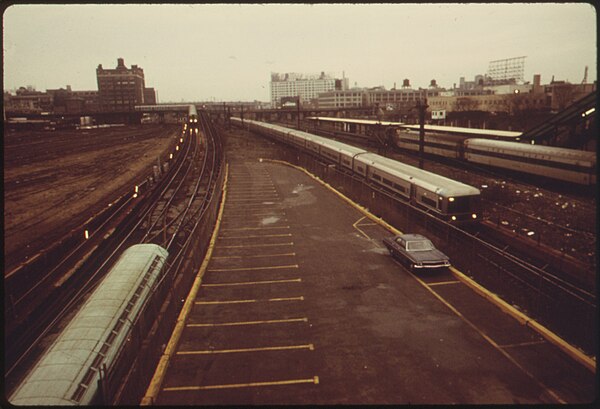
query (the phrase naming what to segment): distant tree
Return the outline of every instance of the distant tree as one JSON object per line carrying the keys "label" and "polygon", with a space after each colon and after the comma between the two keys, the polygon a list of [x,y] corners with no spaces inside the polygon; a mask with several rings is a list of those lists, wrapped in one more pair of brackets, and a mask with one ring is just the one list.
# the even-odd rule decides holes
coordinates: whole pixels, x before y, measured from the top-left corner
{"label": "distant tree", "polygon": [[555,85],[553,88],[553,101],[552,106],[559,110],[559,111],[564,109],[573,102],[574,96],[574,84],[565,83],[563,84]]}
{"label": "distant tree", "polygon": [[477,108],[479,104],[478,101],[468,97],[461,97],[456,99],[454,103],[454,110],[460,112],[473,111]]}

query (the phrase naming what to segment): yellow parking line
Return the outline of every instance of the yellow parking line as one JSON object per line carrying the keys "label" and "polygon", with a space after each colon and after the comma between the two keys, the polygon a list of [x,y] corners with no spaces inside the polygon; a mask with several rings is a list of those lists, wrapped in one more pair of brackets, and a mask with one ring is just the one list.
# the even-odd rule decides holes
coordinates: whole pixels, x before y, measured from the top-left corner
{"label": "yellow parking line", "polygon": [[233,176],[231,182],[232,184],[244,186],[249,184],[250,185],[254,186],[260,184],[272,184],[273,181],[272,181],[270,177],[266,177],[262,178],[251,176],[244,178],[237,177]]}
{"label": "yellow parking line", "polygon": [[236,384],[211,385],[201,386],[194,386],[172,387],[163,388],[163,391],[169,392],[170,391],[194,391],[218,389],[246,388],[249,387],[275,386],[284,385],[299,384],[308,383],[319,384],[319,380],[318,376],[314,376],[313,378],[309,379],[286,380],[282,381],[275,381],[259,382]]}
{"label": "yellow parking line", "polygon": [[269,181],[265,181],[265,182],[253,184],[238,184],[232,187],[235,194],[236,193],[253,193],[265,191],[275,191],[275,185]]}
{"label": "yellow parking line", "polygon": [[281,219],[276,221],[286,222],[288,221],[286,217],[287,216],[285,212],[277,213],[273,213],[271,210],[267,213],[258,213],[246,212],[234,213],[228,212],[226,221],[225,226],[232,223],[231,219],[237,220],[238,219],[243,219],[245,222],[248,218],[255,217],[262,217],[260,218],[269,217],[276,217]]}
{"label": "yellow parking line", "polygon": [[298,297],[279,298],[265,299],[260,300],[260,299],[239,300],[209,301],[196,301],[195,304],[198,305],[208,305],[231,304],[251,303],[262,302],[268,302],[291,301],[303,301],[304,299],[303,295]]}
{"label": "yellow parking line", "polygon": [[268,186],[260,189],[236,189],[232,191],[233,197],[245,195],[254,196],[260,195],[262,193],[277,193],[276,187],[272,186]]}
{"label": "yellow parking line", "polygon": [[[225,212],[228,218],[240,217],[257,216],[276,216],[281,217],[286,216],[285,208],[271,209],[266,209],[256,208],[254,209],[247,209],[243,211],[234,211],[235,209],[229,209]],[[244,207],[239,206],[240,209]]]}
{"label": "yellow parking line", "polygon": [[235,231],[254,230],[273,229],[288,229],[290,228],[289,224],[288,226],[279,226],[267,227],[269,226],[261,227],[249,227],[235,228],[221,229],[221,231]]}
{"label": "yellow parking line", "polygon": [[250,258],[256,258],[273,257],[294,256],[297,254],[293,252],[291,253],[267,254],[263,255],[259,255],[239,256],[224,256],[212,257],[212,259],[234,259],[245,258],[243,259]]}
{"label": "yellow parking line", "polygon": [[246,198],[242,200],[229,200],[228,203],[231,204],[264,204],[264,202],[269,202],[280,203],[280,198],[278,197],[274,197],[276,198]]}
{"label": "yellow parking line", "polygon": [[241,201],[245,202],[249,200],[253,200],[255,201],[259,200],[266,201],[280,201],[281,197],[278,195],[271,194],[270,192],[266,192],[266,193],[255,196],[240,195],[240,196],[233,198],[236,199],[232,202],[235,203],[240,203]]}
{"label": "yellow parking line", "polygon": [[202,284],[203,287],[214,287],[231,286],[252,285],[271,284],[284,283],[301,282],[301,277],[296,279],[292,279],[272,280],[261,281],[245,282],[221,283],[206,284]]}
{"label": "yellow parking line", "polygon": [[265,187],[254,189],[235,189],[233,193],[237,196],[248,194],[253,195],[251,194],[257,195],[263,193],[277,193],[276,189],[272,186],[266,186],[266,189]]}
{"label": "yellow parking line", "polygon": [[264,247],[285,246],[291,246],[295,244],[293,242],[289,242],[287,243],[283,243],[265,244],[247,245],[243,245],[223,246],[218,246],[218,248],[251,248]]}
{"label": "yellow parking line", "polygon": [[271,266],[255,267],[233,268],[210,269],[206,270],[209,272],[222,272],[243,271],[248,271],[265,270],[280,269],[293,268],[297,268],[299,267],[298,263],[293,265]]}
{"label": "yellow parking line", "polygon": [[232,193],[234,197],[238,196],[247,195],[258,195],[262,193],[277,193],[276,189],[272,186],[267,186],[259,189],[235,189]]}
{"label": "yellow parking line", "polygon": [[241,239],[256,238],[260,238],[281,237],[290,237],[292,236],[291,232],[286,234],[277,234],[269,235],[239,236],[235,236],[231,237],[225,236],[221,236],[220,239]]}
{"label": "yellow parking line", "polygon": [[453,284],[460,284],[463,282],[456,280],[452,281],[436,282],[427,284],[427,285],[432,286],[442,285]]}
{"label": "yellow parking line", "polygon": [[313,351],[315,346],[312,344],[308,344],[306,345],[283,346],[271,347],[242,348],[238,349],[216,350],[208,350],[186,351],[179,351],[175,354],[180,355],[206,355],[210,354],[231,353],[257,352],[274,351],[288,350],[307,349]]}
{"label": "yellow parking line", "polygon": [[272,181],[271,176],[267,173],[263,173],[262,175],[254,174],[238,175],[234,174],[232,174],[232,178],[231,182],[233,183],[240,182],[257,182]]}
{"label": "yellow parking line", "polygon": [[308,318],[293,318],[291,319],[269,320],[254,321],[232,322],[220,323],[188,324],[187,327],[206,327],[229,326],[254,325],[269,324],[287,323],[304,322],[308,322]]}
{"label": "yellow parking line", "polygon": [[367,217],[365,216],[363,216],[363,217],[356,221],[353,225],[354,228],[358,231],[365,237],[370,240],[371,240],[371,237],[369,236],[360,229],[358,227],[358,223]]}
{"label": "yellow parking line", "polygon": [[[279,205],[283,203],[280,201],[264,200],[253,203],[247,203],[247,201],[235,203],[233,204],[238,204],[243,203],[248,205],[249,206],[260,206],[275,205]],[[227,203],[229,204],[230,202],[228,201]],[[263,203],[266,202],[268,203]]]}

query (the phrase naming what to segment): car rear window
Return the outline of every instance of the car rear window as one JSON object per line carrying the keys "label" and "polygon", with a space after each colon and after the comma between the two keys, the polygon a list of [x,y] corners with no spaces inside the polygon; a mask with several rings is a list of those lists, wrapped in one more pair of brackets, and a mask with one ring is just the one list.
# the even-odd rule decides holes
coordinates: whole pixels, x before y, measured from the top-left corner
{"label": "car rear window", "polygon": [[434,249],[434,247],[432,243],[428,240],[421,240],[417,241],[411,241],[407,242],[407,250],[410,251],[425,251]]}

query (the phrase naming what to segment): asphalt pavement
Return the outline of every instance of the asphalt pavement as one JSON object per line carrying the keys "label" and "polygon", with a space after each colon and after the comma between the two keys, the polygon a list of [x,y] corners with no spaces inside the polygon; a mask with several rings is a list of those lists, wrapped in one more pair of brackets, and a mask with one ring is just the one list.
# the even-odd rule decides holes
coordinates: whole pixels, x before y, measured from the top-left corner
{"label": "asphalt pavement", "polygon": [[240,136],[229,159],[230,166],[225,204],[215,246],[185,326],[168,365],[155,405],[257,404],[483,404],[587,403],[596,397],[596,376],[532,330],[522,325],[465,285],[447,270],[413,275],[390,257],[381,240],[392,233],[305,172],[294,167],[259,159],[268,157],[271,144]]}

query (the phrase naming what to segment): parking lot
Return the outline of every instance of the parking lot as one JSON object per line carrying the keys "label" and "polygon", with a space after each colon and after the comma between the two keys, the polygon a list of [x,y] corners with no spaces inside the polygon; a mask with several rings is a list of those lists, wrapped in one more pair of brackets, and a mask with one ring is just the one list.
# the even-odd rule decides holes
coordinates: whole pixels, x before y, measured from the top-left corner
{"label": "parking lot", "polygon": [[478,295],[445,270],[415,277],[391,258],[380,240],[391,233],[345,202],[305,173],[288,166],[255,159],[234,160],[230,167],[227,198],[216,246],[182,335],[167,370],[155,403],[162,405],[217,404],[323,404],[352,403],[361,404],[528,403],[585,402],[595,398],[594,376],[531,330],[523,326]]}
{"label": "parking lot", "polygon": [[401,404],[591,402],[596,397],[595,375],[526,326],[522,325],[460,281],[449,270],[413,275],[390,257],[381,240],[391,232],[300,169],[259,159],[275,157],[276,145],[243,132],[230,133],[228,143],[230,168],[227,193],[218,237],[184,328],[168,365],[158,369],[158,392],[148,401],[158,405],[257,404]]}

